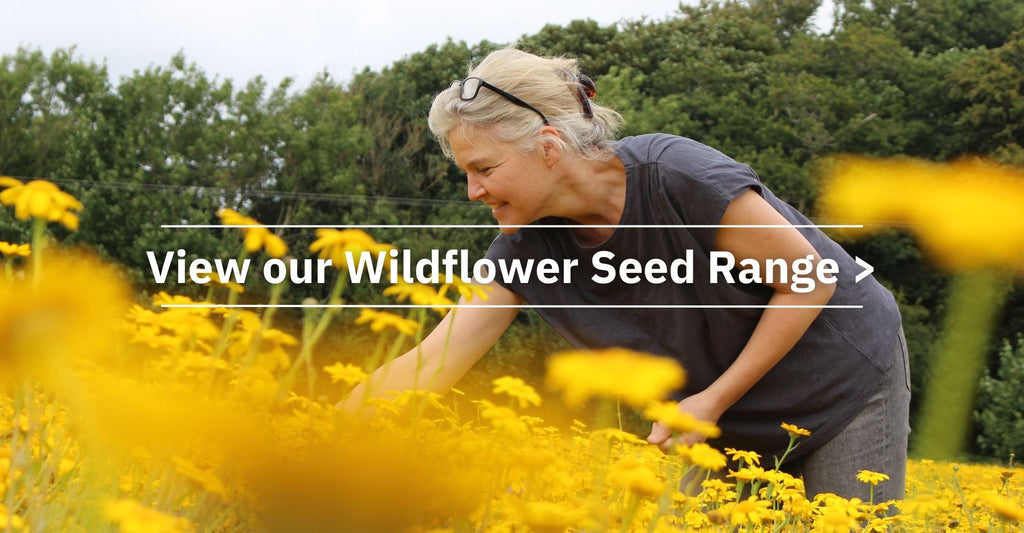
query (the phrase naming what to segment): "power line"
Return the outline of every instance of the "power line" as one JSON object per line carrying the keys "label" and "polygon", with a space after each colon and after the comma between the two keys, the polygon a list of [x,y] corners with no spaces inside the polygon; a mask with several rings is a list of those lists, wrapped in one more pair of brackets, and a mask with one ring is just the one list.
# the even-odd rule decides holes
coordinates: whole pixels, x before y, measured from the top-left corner
{"label": "power line", "polygon": [[[178,185],[136,182],[82,180],[78,179],[11,176],[22,181],[44,180],[63,185],[84,185],[112,190],[141,190],[174,193],[200,191],[220,194],[225,197],[240,196],[251,198],[292,199],[305,199],[321,201],[345,203],[378,203],[384,201],[397,205],[416,206],[455,206],[467,209],[482,209],[477,202],[463,200],[357,195],[349,195],[334,193],[315,193],[296,191],[278,191],[254,189],[246,189],[196,185]],[[908,229],[915,225],[902,221],[880,221],[866,224],[855,224],[860,227],[886,227]],[[818,226],[851,226],[848,224],[834,224],[829,221],[819,221]]]}
{"label": "power line", "polygon": [[198,185],[180,185],[134,182],[82,180],[76,179],[11,176],[22,181],[45,180],[64,186],[69,185],[86,186],[112,190],[139,190],[161,192],[166,192],[171,194],[197,191],[221,194],[226,197],[239,196],[250,198],[293,199],[305,199],[321,201],[354,203],[359,202],[370,202],[377,203],[383,201],[399,205],[420,206],[434,206],[449,205],[468,208],[481,209],[477,203],[466,200],[459,200],[358,195],[350,195],[334,193],[316,193],[296,191],[281,191],[219,187]]}

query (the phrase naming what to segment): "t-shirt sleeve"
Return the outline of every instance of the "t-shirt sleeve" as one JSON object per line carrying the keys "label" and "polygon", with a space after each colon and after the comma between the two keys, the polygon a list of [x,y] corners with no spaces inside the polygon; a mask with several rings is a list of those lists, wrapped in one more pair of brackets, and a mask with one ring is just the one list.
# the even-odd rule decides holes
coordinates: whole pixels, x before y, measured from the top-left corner
{"label": "t-shirt sleeve", "polygon": [[[498,265],[500,261],[504,261],[509,262],[516,257],[516,254],[509,237],[503,234],[499,234],[492,242],[489,246],[485,254],[485,258],[489,260],[493,265]],[[513,292],[517,292],[516,287],[510,285],[500,276],[495,276],[495,280],[505,288]]]}
{"label": "t-shirt sleeve", "polygon": [[717,228],[729,203],[750,189],[763,196],[762,185],[756,173],[747,165],[738,162],[714,149],[686,139],[679,139],[667,142],[658,155],[659,173],[664,193],[685,224],[704,227],[692,228],[693,233],[701,246],[706,250],[712,250]]}

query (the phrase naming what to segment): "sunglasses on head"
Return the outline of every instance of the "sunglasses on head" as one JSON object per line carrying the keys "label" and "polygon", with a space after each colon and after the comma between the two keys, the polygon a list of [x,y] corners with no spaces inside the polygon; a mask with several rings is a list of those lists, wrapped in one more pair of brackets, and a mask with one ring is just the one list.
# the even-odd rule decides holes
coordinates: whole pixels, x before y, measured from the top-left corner
{"label": "sunglasses on head", "polygon": [[473,100],[478,94],[481,87],[485,87],[507,99],[510,102],[516,105],[533,111],[541,117],[544,125],[549,125],[549,122],[545,115],[529,104],[509,93],[477,77],[469,77],[462,80],[457,80],[451,84],[453,87],[458,85],[460,92],[460,98],[465,101]]}
{"label": "sunglasses on head", "polygon": [[[460,98],[465,101],[473,100],[478,94],[481,87],[485,87],[500,95],[513,104],[533,111],[541,117],[544,125],[549,125],[549,121],[544,114],[531,105],[509,93],[489,83],[478,77],[471,77],[461,80],[457,80],[452,83],[452,87],[458,86],[460,90]],[[581,105],[584,117],[588,119],[593,118],[593,111],[589,99],[594,97],[596,93],[596,86],[593,80],[584,74],[580,74],[577,89],[577,96]]]}

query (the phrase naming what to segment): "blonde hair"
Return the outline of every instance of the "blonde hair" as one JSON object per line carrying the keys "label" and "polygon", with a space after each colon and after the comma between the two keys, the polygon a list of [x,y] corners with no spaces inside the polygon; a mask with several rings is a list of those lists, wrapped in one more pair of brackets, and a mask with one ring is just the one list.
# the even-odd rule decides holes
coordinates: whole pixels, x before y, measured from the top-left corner
{"label": "blonde hair", "polygon": [[[590,101],[593,117],[585,118],[579,94],[580,72],[575,59],[558,57],[544,58],[513,48],[495,50],[469,72],[469,77],[477,77],[515,96],[539,110],[562,137],[547,136],[549,140],[585,159],[606,160],[614,156],[615,136],[623,120],[618,112]],[[535,135],[544,123],[538,114],[512,103],[498,93],[483,87],[473,100],[462,100],[458,83],[437,94],[432,103],[428,120],[429,127],[448,159],[453,157],[448,137],[451,131],[458,126],[497,140],[516,143],[522,151],[532,151],[543,139]]]}

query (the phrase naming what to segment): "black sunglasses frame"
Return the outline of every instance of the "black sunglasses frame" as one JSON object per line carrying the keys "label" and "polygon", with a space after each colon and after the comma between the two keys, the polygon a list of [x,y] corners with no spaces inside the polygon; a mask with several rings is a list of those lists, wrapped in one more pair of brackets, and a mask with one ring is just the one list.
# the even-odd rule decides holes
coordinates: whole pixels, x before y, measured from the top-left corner
{"label": "black sunglasses frame", "polygon": [[[461,100],[466,101],[475,99],[478,94],[481,87],[485,87],[494,92],[500,95],[510,102],[516,105],[533,111],[541,117],[544,125],[551,125],[546,116],[537,109],[531,105],[509,93],[493,85],[478,77],[470,77],[453,82],[452,86],[458,84]],[[466,85],[469,80],[473,80],[477,83]]]}

